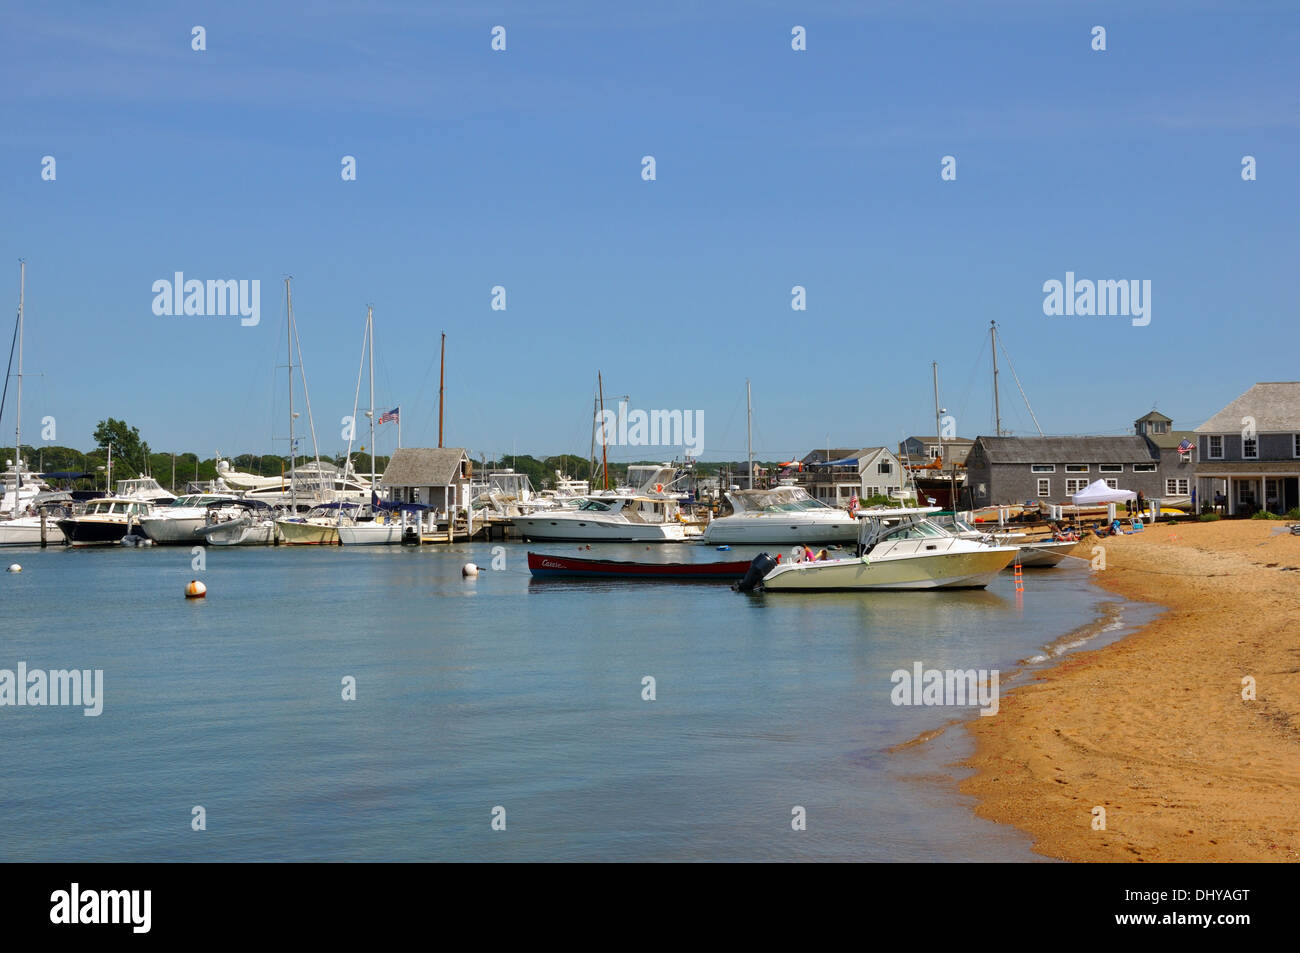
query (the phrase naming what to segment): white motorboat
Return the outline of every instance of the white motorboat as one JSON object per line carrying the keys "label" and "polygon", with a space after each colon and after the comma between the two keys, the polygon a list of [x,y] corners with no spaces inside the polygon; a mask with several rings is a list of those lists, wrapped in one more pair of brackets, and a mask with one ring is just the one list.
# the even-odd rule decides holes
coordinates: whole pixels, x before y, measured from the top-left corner
{"label": "white motorboat", "polygon": [[237,499],[231,494],[194,494],[179,497],[168,505],[154,508],[150,514],[139,521],[144,534],[156,544],[180,544],[197,542],[198,531],[207,523],[210,504],[218,502]]}
{"label": "white motorboat", "polygon": [[638,494],[611,494],[588,497],[574,507],[566,507],[522,515],[512,521],[515,528],[526,538],[539,541],[678,542],[687,539],[687,528],[681,520],[679,503],[676,497]]}
{"label": "white motorboat", "polygon": [[1022,568],[1050,568],[1059,564],[1078,543],[1078,539],[1062,540],[1051,538],[1030,541],[1025,533],[998,529],[980,530],[959,516],[949,514],[935,519],[937,523],[962,538],[969,539],[992,539],[998,545],[1019,547],[1018,562]]}
{"label": "white motorboat", "polygon": [[134,500],[144,502],[154,506],[163,506],[172,504],[178,498],[162,487],[153,477],[141,475],[135,479],[121,480],[117,482],[115,494],[115,498]]}
{"label": "white motorboat", "polygon": [[844,543],[856,541],[858,534],[858,523],[846,511],[835,508],[813,498],[802,487],[783,485],[769,489],[739,490],[725,494],[733,509],[733,515],[714,519],[705,528],[702,541],[712,544],[743,544]]}
{"label": "white motorboat", "polygon": [[[17,545],[40,545],[42,541],[42,516],[38,513],[0,521],[0,546]],[[47,513],[45,519],[45,542],[49,544],[64,543],[65,538],[58,525],[59,516]]]}
{"label": "white motorboat", "polygon": [[418,517],[404,525],[400,513],[383,511],[370,520],[359,519],[355,522],[340,524],[337,528],[338,541],[343,545],[395,545],[403,542],[404,531],[414,534],[420,532]]}
{"label": "white motorboat", "polygon": [[238,499],[219,501],[209,505],[204,525],[199,528],[197,534],[206,544],[216,546],[235,546],[272,545],[277,541],[278,533],[272,508],[266,504],[256,501]]}
{"label": "white motorboat", "polygon": [[872,508],[855,514],[862,524],[856,555],[842,558],[811,559],[780,562],[762,578],[763,589],[773,591],[954,589],[986,587],[999,572],[1014,559],[1018,547],[997,545],[983,540],[965,539],[944,529],[928,517],[939,508]]}
{"label": "white motorboat", "polygon": [[338,545],[340,541],[338,526],[353,523],[359,506],[355,503],[334,502],[316,505],[303,517],[287,517],[276,520],[275,524],[283,542],[289,545]]}

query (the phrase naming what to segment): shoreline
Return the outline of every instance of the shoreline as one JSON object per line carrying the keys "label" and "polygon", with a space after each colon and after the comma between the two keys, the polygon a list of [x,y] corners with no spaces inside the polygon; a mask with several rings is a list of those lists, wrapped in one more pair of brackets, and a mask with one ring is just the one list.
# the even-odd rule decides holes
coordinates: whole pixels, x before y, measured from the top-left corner
{"label": "shoreline", "polygon": [[[957,783],[959,792],[976,798],[975,815],[1015,827],[1031,836],[1035,853],[1068,861],[1296,861],[1300,852],[1300,537],[1275,532],[1286,525],[1277,521],[1247,520],[1152,526],[1139,535],[1081,542],[1084,553],[1103,545],[1108,566],[1093,578],[1104,589],[1131,601],[1162,606],[1165,611],[1135,631],[1100,648],[1070,651],[1003,696],[998,717],[964,720],[976,752],[960,764],[974,773]],[[1254,678],[1255,699],[1243,699],[1243,677]]]}

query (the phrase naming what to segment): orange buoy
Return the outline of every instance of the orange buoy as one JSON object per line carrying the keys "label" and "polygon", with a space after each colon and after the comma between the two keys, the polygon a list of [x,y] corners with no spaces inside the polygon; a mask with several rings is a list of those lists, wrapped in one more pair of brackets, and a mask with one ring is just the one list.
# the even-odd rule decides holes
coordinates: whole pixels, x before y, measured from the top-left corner
{"label": "orange buoy", "polygon": [[185,591],[186,598],[193,599],[204,598],[206,594],[206,586],[201,582],[197,580],[191,580],[187,585]]}

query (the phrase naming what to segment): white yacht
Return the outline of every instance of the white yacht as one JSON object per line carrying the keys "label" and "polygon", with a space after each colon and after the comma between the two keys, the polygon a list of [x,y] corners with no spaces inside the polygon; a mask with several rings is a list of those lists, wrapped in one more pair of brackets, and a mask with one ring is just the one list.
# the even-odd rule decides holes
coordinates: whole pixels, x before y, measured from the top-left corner
{"label": "white yacht", "polygon": [[761,579],[764,590],[781,591],[972,588],[985,588],[1012,560],[1019,549],[1014,545],[997,545],[995,540],[963,539],[927,518],[940,508],[874,508],[857,512],[861,525],[857,555],[835,558],[781,561]]}
{"label": "white yacht", "polygon": [[296,505],[300,510],[331,501],[344,501],[356,504],[368,504],[371,500],[372,484],[357,475],[350,466],[345,471],[334,465],[324,462],[311,461],[293,469],[282,478],[273,478],[273,484],[256,488],[245,493],[245,498],[257,500],[276,506]]}
{"label": "white yacht", "polygon": [[158,506],[169,505],[176,500],[176,496],[165,489],[153,477],[141,475],[135,479],[121,480],[117,482],[115,496],[119,498],[139,501]]}
{"label": "white yacht", "polygon": [[846,511],[831,507],[811,497],[802,487],[783,485],[771,489],[737,490],[725,494],[733,509],[733,515],[712,519],[705,529],[702,538],[704,542],[735,544],[843,543],[855,541],[858,536],[858,524]]}
{"label": "white yacht", "polygon": [[155,507],[151,513],[140,520],[140,526],[145,535],[156,544],[179,544],[197,542],[198,530],[206,524],[210,504],[237,498],[232,494],[193,494],[178,497],[170,505]]}
{"label": "white yacht", "polygon": [[50,488],[38,474],[31,471],[20,458],[16,465],[13,460],[6,460],[6,469],[0,473],[0,483],[3,487],[3,492],[0,496],[0,515],[23,515],[33,503],[38,495],[50,492]]}
{"label": "white yacht", "polygon": [[687,528],[682,521],[678,501],[675,497],[626,493],[612,494],[587,497],[574,507],[566,507],[526,514],[515,518],[512,523],[519,533],[530,540],[553,541],[681,542],[687,538]]}
{"label": "white yacht", "polygon": [[0,521],[0,546],[17,545],[40,545],[42,541],[42,516],[40,510],[45,510],[45,543],[50,544],[63,543],[65,538],[58,525],[58,520],[71,514],[69,509],[59,513],[51,507],[44,507],[38,502],[31,508],[39,508],[37,513]]}

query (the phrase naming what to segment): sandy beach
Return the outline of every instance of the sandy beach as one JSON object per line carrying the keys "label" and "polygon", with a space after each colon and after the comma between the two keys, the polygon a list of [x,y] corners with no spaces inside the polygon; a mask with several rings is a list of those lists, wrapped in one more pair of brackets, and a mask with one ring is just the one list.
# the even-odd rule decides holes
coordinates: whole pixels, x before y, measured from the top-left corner
{"label": "sandy beach", "polygon": [[[1034,849],[1048,857],[1076,861],[1300,861],[1300,536],[1288,535],[1278,521],[1225,521],[1174,526],[1161,524],[1133,536],[1083,542],[1075,553],[1091,557],[1093,546],[1105,546],[1106,569],[1095,574],[1098,583],[1114,593],[1168,607],[1158,619],[1129,637],[1101,649],[1076,653],[1004,696],[998,716],[967,722],[977,751],[965,764],[976,772],[960,784],[962,792],[976,796],[978,815],[1025,830],[1034,840]],[[1254,679],[1255,700],[1243,699],[1245,677]],[[1105,808],[1105,829],[1095,829],[1095,807]],[[1026,599],[1033,598],[1031,574],[1027,573]]]}

